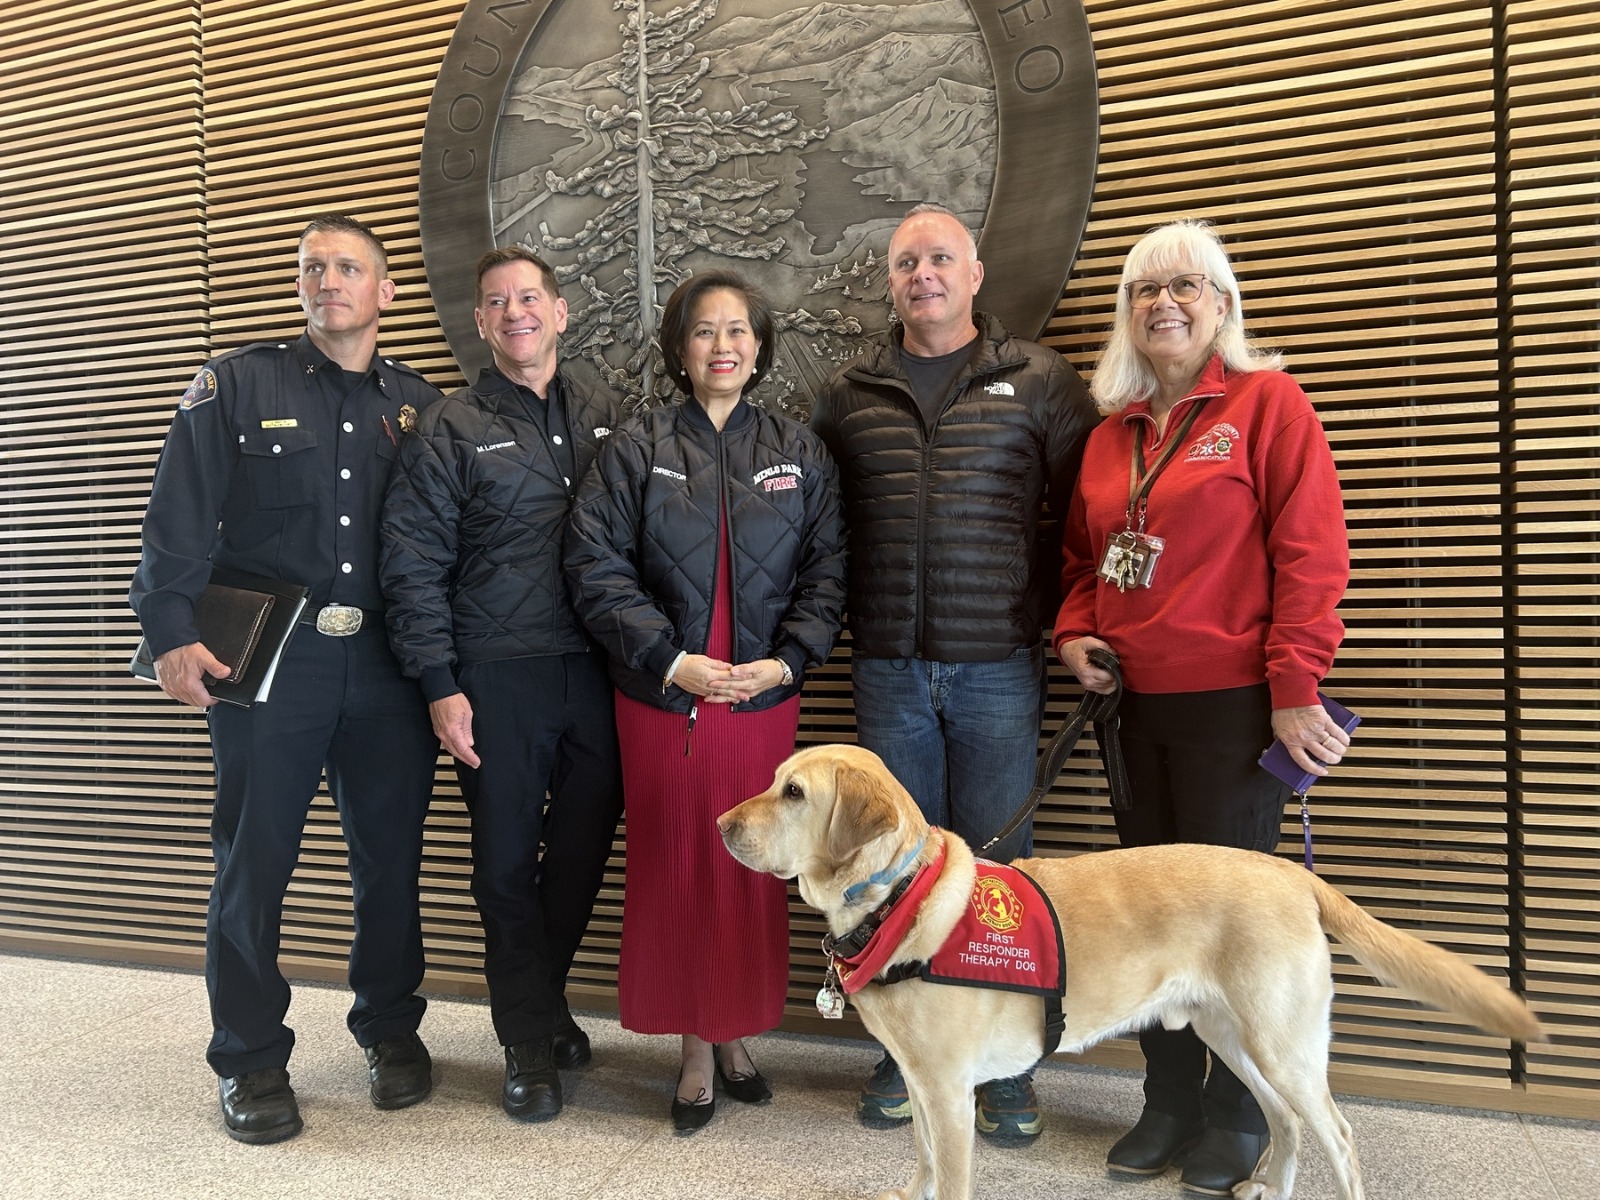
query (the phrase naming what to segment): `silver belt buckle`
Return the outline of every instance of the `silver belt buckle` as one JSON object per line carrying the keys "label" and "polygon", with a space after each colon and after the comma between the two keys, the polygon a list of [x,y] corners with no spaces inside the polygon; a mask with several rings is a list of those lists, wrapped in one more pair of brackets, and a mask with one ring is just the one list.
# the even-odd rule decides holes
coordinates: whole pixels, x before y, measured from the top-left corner
{"label": "silver belt buckle", "polygon": [[355,634],[362,628],[363,612],[359,607],[338,605],[327,605],[317,612],[315,626],[318,632],[332,637],[343,637]]}

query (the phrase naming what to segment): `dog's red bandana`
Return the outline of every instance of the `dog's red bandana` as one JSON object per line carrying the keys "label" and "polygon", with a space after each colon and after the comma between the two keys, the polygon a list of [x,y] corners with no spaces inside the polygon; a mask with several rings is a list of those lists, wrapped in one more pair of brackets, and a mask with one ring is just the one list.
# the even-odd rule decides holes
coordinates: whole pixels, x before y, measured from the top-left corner
{"label": "dog's red bandana", "polygon": [[916,917],[922,901],[940,877],[945,859],[944,844],[940,839],[933,859],[919,868],[908,887],[900,896],[862,950],[850,957],[835,956],[833,962],[844,994],[853,994],[873,980],[889,961]]}
{"label": "dog's red bandana", "polygon": [[[895,978],[919,977],[932,982],[988,987],[1057,996],[1065,989],[1064,957],[1059,926],[1048,898],[1032,879],[1015,868],[977,858],[973,892],[959,923],[931,960]],[[915,918],[921,903],[941,875],[945,859],[942,841],[935,858],[920,869],[861,952],[850,957],[836,957],[833,961],[843,992],[853,995],[883,972]]]}

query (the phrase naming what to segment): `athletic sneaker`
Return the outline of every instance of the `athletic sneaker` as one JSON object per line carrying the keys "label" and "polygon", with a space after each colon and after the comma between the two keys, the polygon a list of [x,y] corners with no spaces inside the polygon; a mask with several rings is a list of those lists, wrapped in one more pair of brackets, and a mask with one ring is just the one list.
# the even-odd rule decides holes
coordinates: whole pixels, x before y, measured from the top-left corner
{"label": "athletic sneaker", "polygon": [[981,1084],[977,1090],[975,1125],[979,1132],[998,1142],[1023,1142],[1037,1137],[1042,1129],[1043,1123],[1031,1077],[1026,1074]]}
{"label": "athletic sneaker", "polygon": [[912,1120],[912,1111],[904,1078],[893,1057],[886,1052],[860,1094],[858,1113],[861,1123],[869,1128],[884,1129],[900,1126]]}

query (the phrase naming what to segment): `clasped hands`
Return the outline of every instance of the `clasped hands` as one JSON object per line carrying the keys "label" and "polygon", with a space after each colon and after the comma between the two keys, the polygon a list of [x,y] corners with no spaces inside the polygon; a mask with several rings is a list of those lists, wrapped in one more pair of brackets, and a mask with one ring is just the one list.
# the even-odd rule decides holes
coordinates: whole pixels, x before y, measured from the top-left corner
{"label": "clasped hands", "polygon": [[783,668],[777,659],[769,658],[736,665],[702,655],[689,654],[684,657],[670,677],[669,682],[711,703],[732,703],[748,701],[783,682]]}

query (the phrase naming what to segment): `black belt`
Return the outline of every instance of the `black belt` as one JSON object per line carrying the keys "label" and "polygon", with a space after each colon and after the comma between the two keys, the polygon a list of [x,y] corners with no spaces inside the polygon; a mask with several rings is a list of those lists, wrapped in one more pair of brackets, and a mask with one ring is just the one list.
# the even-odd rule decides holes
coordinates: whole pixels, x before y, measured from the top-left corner
{"label": "black belt", "polygon": [[1086,692],[1075,713],[1052,740],[1038,764],[1033,787],[1024,803],[1003,828],[978,851],[981,856],[1011,835],[1029,819],[1050,789],[1089,722],[1094,722],[1114,808],[1125,810],[1130,806],[1129,789],[1119,736],[1120,722],[1117,709],[1123,687],[1119,660],[1113,652],[1096,647],[1088,652],[1089,661],[1112,674],[1114,685],[1111,693]]}

